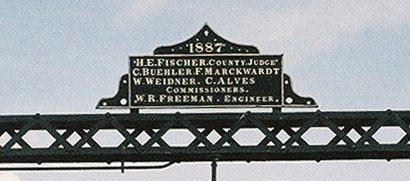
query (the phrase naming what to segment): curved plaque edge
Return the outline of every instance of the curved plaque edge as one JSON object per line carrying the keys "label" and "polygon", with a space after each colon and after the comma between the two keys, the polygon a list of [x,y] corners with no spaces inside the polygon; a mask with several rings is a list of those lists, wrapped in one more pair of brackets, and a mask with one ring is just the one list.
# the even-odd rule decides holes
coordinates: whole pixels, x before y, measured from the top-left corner
{"label": "curved plaque edge", "polygon": [[127,109],[129,108],[129,104],[128,101],[129,101],[128,97],[129,89],[128,91],[129,82],[128,84],[129,79],[128,78],[128,74],[126,74],[122,76],[120,80],[119,85],[118,91],[114,97],[108,98],[101,98],[96,107],[96,109]]}
{"label": "curved plaque edge", "polygon": [[309,97],[304,97],[300,96],[293,91],[292,87],[292,83],[290,78],[287,74],[283,74],[284,78],[283,83],[284,88],[283,99],[283,106],[284,108],[288,107],[292,107],[311,108],[317,108],[319,107],[315,100],[313,98]]}
{"label": "curved plaque edge", "polygon": [[[217,53],[219,54],[259,54],[259,50],[254,46],[250,45],[246,45],[234,43],[220,36],[216,33],[206,24],[205,24],[202,29],[199,30],[195,35],[188,39],[179,43],[167,46],[163,46],[157,47],[154,51],[154,55],[180,54],[198,54],[196,53],[191,53],[183,50],[186,49],[186,45],[190,43],[195,42],[196,39],[201,40],[205,36],[201,34],[208,34],[212,36],[215,36],[215,39],[220,39],[221,42],[232,47],[227,50],[220,52]],[[199,53],[201,54],[214,54],[214,52],[210,53],[206,53]],[[181,50],[178,49],[183,49]]]}

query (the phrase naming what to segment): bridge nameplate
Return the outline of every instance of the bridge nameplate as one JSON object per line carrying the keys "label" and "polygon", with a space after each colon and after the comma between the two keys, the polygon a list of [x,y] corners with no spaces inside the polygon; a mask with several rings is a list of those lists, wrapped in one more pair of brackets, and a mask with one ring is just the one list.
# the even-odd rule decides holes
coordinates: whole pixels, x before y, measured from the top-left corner
{"label": "bridge nameplate", "polygon": [[174,45],[157,47],[154,51],[154,55],[148,56],[129,56],[129,73],[122,77],[118,94],[112,98],[102,99],[96,108],[121,108],[132,109],[147,108],[204,107],[274,107],[278,108],[285,107],[318,107],[313,99],[301,97],[294,93],[291,87],[290,77],[282,72],[282,55],[261,55],[256,47],[252,46],[233,43],[216,34],[209,26],[205,25],[197,34],[183,42]]}

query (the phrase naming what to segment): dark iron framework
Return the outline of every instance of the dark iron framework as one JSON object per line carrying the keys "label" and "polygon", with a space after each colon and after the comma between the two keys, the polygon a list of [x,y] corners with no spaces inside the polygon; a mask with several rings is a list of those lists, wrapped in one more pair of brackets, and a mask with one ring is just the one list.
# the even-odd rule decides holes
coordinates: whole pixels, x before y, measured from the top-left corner
{"label": "dark iron framework", "polygon": [[[167,161],[171,163],[189,161],[257,161],[280,160],[311,160],[352,159],[381,159],[410,158],[410,152],[410,111],[388,111],[381,112],[328,112],[300,113],[249,113],[239,114],[233,113],[213,114],[119,114],[81,115],[42,115],[12,116],[0,116],[0,135],[8,134],[10,138],[0,147],[0,163],[7,163],[88,162],[144,162]],[[47,148],[33,148],[25,139],[25,135],[32,130],[39,130],[46,131],[54,140]],[[95,136],[98,132],[105,130],[112,130],[118,132],[124,139],[116,146],[102,146],[96,141]],[[373,137],[381,129],[386,127],[399,129],[404,135],[395,143],[381,143]],[[184,130],[192,135],[194,139],[183,146],[174,146],[164,139],[165,135],[174,130]],[[327,129],[332,134],[329,141],[323,144],[312,144],[307,141],[305,136],[311,129]],[[238,142],[236,135],[243,130],[258,130],[262,136],[260,141],[250,144],[244,145]],[[80,138],[74,144],[68,140],[72,134],[78,134]],[[142,134],[146,134],[148,138],[143,144],[137,139]],[[209,136],[218,133],[219,139],[211,140]],[[357,138],[350,137],[352,131],[357,133]],[[280,135],[286,133],[288,139],[283,139]]]}

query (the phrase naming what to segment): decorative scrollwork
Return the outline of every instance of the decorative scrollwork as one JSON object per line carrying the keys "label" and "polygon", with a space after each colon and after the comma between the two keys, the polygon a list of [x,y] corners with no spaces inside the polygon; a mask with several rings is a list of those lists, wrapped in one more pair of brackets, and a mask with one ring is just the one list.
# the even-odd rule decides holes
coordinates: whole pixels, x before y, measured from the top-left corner
{"label": "decorative scrollwork", "polygon": [[158,48],[154,50],[154,55],[173,54],[258,54],[259,52],[257,48],[253,46],[243,45],[233,43],[221,37],[214,32],[208,25],[204,25],[204,26],[197,34],[185,41],[181,43],[175,45],[158,47]]}

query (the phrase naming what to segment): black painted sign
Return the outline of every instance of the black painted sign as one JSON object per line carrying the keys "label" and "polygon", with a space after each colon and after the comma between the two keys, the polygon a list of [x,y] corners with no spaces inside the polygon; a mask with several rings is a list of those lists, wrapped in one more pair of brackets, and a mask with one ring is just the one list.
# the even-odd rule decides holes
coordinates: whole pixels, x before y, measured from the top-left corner
{"label": "black painted sign", "polygon": [[215,107],[274,107],[278,108],[285,107],[318,107],[312,98],[300,97],[292,91],[290,77],[282,71],[282,61],[283,55],[261,55],[256,47],[252,46],[233,43],[216,34],[209,26],[205,25],[197,34],[183,42],[174,45],[157,47],[154,51],[154,56],[129,56],[129,73],[122,76],[118,92],[113,98],[104,98],[98,103],[97,108],[125,108],[129,109],[150,108]]}
{"label": "black painted sign", "polygon": [[272,107],[281,106],[282,100],[282,88],[281,84],[282,80],[282,71],[281,64],[282,56],[274,55],[213,55],[211,56],[191,55],[189,56],[152,56],[130,57],[130,70],[129,74],[130,88],[130,108],[136,108],[151,107],[176,106],[199,107],[203,106],[220,107],[243,106],[265,106]]}

